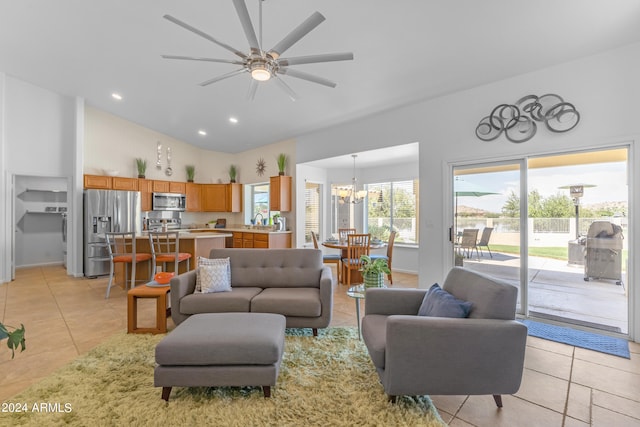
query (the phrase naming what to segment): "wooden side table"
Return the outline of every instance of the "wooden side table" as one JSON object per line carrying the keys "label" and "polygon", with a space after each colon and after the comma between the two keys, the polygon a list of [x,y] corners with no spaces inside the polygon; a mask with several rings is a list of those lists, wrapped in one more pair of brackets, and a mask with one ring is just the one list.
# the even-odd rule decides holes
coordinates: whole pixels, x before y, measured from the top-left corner
{"label": "wooden side table", "polygon": [[[167,332],[167,316],[170,315],[170,308],[167,308],[167,296],[170,291],[170,286],[156,287],[152,287],[145,285],[141,285],[128,291],[128,333],[147,333],[158,334]],[[139,298],[156,298],[156,328],[139,328],[137,325],[137,304]]]}

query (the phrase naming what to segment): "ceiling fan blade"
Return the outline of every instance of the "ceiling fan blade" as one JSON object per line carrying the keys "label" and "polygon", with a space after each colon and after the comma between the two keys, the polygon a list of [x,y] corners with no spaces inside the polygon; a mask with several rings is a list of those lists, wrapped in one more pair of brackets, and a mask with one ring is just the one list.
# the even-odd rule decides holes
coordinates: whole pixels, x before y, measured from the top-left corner
{"label": "ceiling fan blade", "polygon": [[217,40],[213,37],[206,33],[168,14],[163,16],[166,19],[180,26],[185,29],[194,33],[230,51],[236,55],[244,59],[248,56],[244,54],[244,53],[228,45]]}
{"label": "ceiling fan blade", "polygon": [[306,64],[312,63],[329,62],[335,61],[354,60],[354,55],[350,52],[343,53],[322,54],[306,56],[287,58],[281,58],[277,60],[278,65],[283,66]]}
{"label": "ceiling fan blade", "polygon": [[161,57],[165,59],[186,60],[203,61],[210,62],[223,63],[227,63],[239,65],[244,65],[244,63],[240,61],[229,60],[223,59],[210,58],[200,57],[182,56],[178,55],[161,55]]}
{"label": "ceiling fan blade", "polygon": [[251,101],[253,101],[258,87],[258,83],[256,80],[252,79],[250,79],[251,81],[249,90],[247,94],[247,99]]}
{"label": "ceiling fan blade", "polygon": [[205,81],[201,83],[198,84],[201,86],[206,86],[224,79],[229,78],[242,73],[246,72],[247,70],[246,68],[242,68],[213,78]]}
{"label": "ceiling fan blade", "polygon": [[335,88],[337,84],[327,79],[313,75],[308,73],[290,69],[286,68],[282,68],[278,71],[282,74],[316,83],[333,88]]}
{"label": "ceiling fan blade", "polygon": [[252,53],[256,54],[260,54],[260,48],[253,25],[252,24],[246,5],[244,0],[233,0],[235,8],[240,20],[247,39]]}
{"label": "ceiling fan blade", "polygon": [[323,15],[316,11],[308,18],[291,32],[268,52],[274,59],[278,58],[288,49],[325,20]]}
{"label": "ceiling fan blade", "polygon": [[275,75],[272,76],[273,80],[277,83],[279,87],[285,91],[292,101],[296,101],[297,97],[297,95],[289,85],[288,85],[281,79]]}

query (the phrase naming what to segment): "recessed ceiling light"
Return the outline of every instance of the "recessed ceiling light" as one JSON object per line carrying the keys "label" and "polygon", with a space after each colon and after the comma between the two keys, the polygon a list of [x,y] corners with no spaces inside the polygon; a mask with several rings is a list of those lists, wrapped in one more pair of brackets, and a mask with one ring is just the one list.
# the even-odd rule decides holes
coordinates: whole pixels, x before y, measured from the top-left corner
{"label": "recessed ceiling light", "polygon": [[229,119],[229,123],[230,122],[234,124],[238,123],[238,119],[234,117],[230,117]]}
{"label": "recessed ceiling light", "polygon": [[199,129],[198,134],[202,136],[206,136],[207,134],[208,133],[204,130],[200,130]]}
{"label": "recessed ceiling light", "polygon": [[112,98],[116,99],[117,100],[121,100],[123,99],[121,95],[117,93],[116,94],[115,92],[111,94]]}

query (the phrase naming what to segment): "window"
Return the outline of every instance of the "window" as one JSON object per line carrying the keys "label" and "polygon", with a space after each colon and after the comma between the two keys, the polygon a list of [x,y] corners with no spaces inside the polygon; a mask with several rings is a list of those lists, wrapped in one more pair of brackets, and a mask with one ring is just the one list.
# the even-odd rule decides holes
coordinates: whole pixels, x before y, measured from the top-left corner
{"label": "window", "polygon": [[268,220],[269,216],[269,183],[260,183],[254,184],[247,185],[246,198],[246,206],[249,208],[244,210],[250,218],[246,218],[248,224],[250,220],[254,219],[257,214],[261,214],[263,218]]}
{"label": "window", "polygon": [[305,243],[312,243],[311,232],[314,232],[318,235],[320,235],[320,224],[321,202],[322,187],[321,184],[306,182],[305,187]]}
{"label": "window", "polygon": [[367,231],[375,238],[387,240],[391,230],[397,231],[396,242],[407,244],[418,244],[418,180],[413,180],[369,184],[367,187],[368,191],[367,212]]}

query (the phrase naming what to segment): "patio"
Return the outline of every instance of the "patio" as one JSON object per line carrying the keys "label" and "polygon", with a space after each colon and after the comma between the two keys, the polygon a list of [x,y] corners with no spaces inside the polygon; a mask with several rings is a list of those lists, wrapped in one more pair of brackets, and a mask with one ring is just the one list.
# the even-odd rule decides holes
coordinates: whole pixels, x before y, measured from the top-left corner
{"label": "patio", "polygon": [[[568,323],[584,327],[594,328],[603,331],[628,334],[628,308],[626,282],[626,275],[623,271],[623,286],[617,285],[614,280],[584,280],[584,266],[570,265],[565,261],[540,257],[529,257],[529,316]],[[483,256],[464,259],[464,267],[503,279],[519,287],[519,269],[521,261],[518,255],[493,252],[493,258],[485,251]],[[518,309],[521,309],[519,300]]]}

